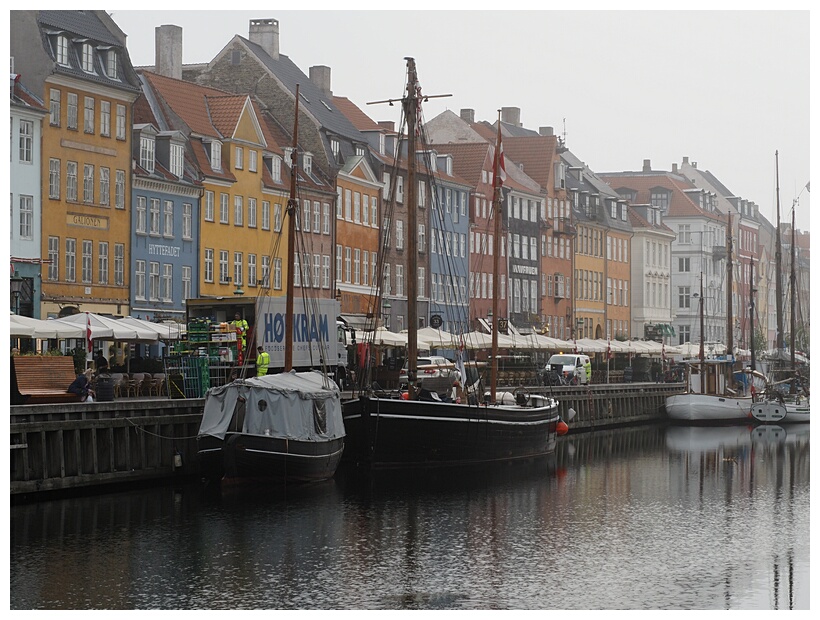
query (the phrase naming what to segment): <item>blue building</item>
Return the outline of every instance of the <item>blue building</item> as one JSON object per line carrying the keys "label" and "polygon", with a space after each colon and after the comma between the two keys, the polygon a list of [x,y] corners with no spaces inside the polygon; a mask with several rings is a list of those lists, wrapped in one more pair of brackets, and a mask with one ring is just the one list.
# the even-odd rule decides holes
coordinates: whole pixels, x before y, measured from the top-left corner
{"label": "blue building", "polygon": [[134,161],[131,239],[131,316],[152,321],[173,320],[179,322],[185,322],[185,303],[187,299],[199,296],[198,275],[199,253],[199,216],[201,188],[196,181],[186,155],[186,137],[179,131],[159,131],[153,123],[140,123],[133,126]]}
{"label": "blue building", "polygon": [[430,248],[430,310],[429,325],[435,327],[440,322],[440,328],[451,333],[460,334],[470,331],[468,287],[469,271],[469,250],[467,243],[469,228],[469,211],[468,198],[472,185],[453,174],[453,155],[440,155],[433,151],[427,151],[426,156],[429,160],[429,177],[431,181],[433,198],[429,212]]}

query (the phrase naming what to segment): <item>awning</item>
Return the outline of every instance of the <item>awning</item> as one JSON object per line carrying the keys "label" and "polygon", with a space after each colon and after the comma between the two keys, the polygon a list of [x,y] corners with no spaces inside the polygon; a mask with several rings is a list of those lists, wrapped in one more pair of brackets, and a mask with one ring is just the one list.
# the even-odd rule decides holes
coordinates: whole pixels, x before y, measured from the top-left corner
{"label": "awning", "polygon": [[674,328],[671,324],[656,324],[655,327],[659,331],[661,335],[674,337],[676,334]]}

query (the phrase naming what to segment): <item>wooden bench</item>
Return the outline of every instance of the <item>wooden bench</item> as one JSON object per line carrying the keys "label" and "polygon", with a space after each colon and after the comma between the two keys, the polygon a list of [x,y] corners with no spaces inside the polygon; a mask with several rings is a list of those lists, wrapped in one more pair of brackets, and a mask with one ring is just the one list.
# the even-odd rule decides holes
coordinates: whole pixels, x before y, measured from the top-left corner
{"label": "wooden bench", "polygon": [[69,356],[12,356],[11,371],[11,404],[30,404],[76,402],[81,400],[79,395],[67,392],[68,388],[77,376],[75,372],[73,358]]}

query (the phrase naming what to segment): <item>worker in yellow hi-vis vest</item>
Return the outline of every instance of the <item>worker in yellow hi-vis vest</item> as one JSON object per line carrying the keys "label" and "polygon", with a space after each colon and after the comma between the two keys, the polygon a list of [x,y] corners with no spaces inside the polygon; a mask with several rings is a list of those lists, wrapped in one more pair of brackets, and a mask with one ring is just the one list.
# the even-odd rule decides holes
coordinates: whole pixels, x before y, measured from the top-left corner
{"label": "worker in yellow hi-vis vest", "polygon": [[239,332],[237,336],[241,344],[242,351],[246,352],[246,337],[249,326],[248,322],[242,318],[240,313],[236,311],[234,321],[231,322],[232,327]]}
{"label": "worker in yellow hi-vis vest", "polygon": [[264,350],[262,346],[258,346],[257,349],[258,354],[256,359],[256,363],[257,377],[266,375],[268,371],[268,367],[270,362],[270,357],[268,353]]}

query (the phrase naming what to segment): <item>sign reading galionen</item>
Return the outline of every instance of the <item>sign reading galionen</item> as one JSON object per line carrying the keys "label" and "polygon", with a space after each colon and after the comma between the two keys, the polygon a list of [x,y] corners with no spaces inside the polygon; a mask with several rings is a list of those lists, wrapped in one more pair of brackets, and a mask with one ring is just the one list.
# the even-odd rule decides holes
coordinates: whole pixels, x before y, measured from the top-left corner
{"label": "sign reading galionen", "polygon": [[[336,319],[340,311],[340,303],[333,299],[304,300],[297,297],[294,301],[293,340],[293,366],[297,368],[313,367],[318,368],[324,363],[333,366],[337,363],[337,324]],[[271,298],[258,299],[256,322],[256,332],[257,344],[270,354],[271,362],[270,366],[274,368],[283,366],[285,346],[285,319],[286,301],[284,297]]]}

